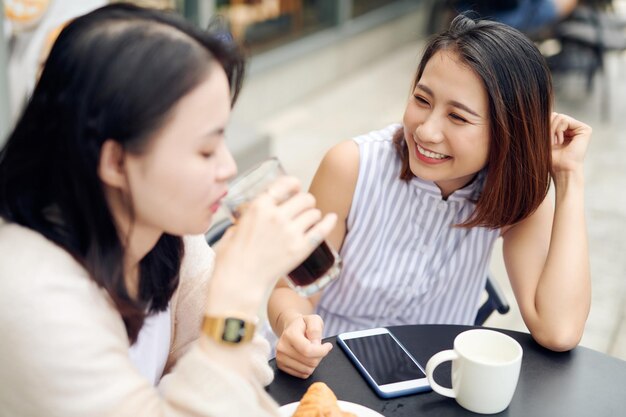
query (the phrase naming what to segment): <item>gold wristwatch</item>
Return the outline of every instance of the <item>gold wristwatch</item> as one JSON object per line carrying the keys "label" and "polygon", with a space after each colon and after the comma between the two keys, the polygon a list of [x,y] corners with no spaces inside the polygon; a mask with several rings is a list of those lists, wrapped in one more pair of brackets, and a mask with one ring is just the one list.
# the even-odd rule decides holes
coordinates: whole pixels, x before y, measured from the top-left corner
{"label": "gold wristwatch", "polygon": [[205,315],[202,327],[202,331],[210,338],[218,342],[231,345],[235,345],[250,342],[254,336],[257,320],[236,314],[225,316],[213,316]]}

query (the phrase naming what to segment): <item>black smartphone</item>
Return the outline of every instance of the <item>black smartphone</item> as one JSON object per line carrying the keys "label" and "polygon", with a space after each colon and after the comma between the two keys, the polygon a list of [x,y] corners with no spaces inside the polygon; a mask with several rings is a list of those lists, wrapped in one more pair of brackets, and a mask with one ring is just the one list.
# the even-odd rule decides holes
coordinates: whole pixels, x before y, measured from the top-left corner
{"label": "black smartphone", "polygon": [[337,335],[337,342],[377,394],[383,398],[390,398],[431,390],[422,367],[387,328],[375,328],[365,330],[343,333]]}

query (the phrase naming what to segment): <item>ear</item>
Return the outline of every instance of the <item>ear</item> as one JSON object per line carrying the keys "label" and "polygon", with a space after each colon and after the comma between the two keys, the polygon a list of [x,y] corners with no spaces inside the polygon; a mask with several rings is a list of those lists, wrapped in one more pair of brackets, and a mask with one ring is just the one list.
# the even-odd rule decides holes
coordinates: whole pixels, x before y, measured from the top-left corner
{"label": "ear", "polygon": [[126,174],[124,163],[124,156],[125,152],[120,143],[117,142],[111,139],[107,139],[103,144],[101,148],[100,157],[98,167],[98,176],[103,183],[113,188],[124,189],[127,183]]}

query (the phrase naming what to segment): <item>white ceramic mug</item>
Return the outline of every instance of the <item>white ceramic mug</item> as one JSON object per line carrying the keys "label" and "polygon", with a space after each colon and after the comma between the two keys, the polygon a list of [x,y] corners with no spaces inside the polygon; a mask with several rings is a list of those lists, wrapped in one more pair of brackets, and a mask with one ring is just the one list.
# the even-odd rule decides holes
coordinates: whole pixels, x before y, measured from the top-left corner
{"label": "white ceramic mug", "polygon": [[[512,338],[500,332],[484,329],[473,329],[461,333],[454,339],[454,349],[440,352],[432,356],[426,366],[426,375],[433,390],[442,395],[453,398],[463,407],[476,413],[491,414],[500,412],[507,408],[511,401],[518,381],[523,351],[519,343]],[[433,375],[436,367],[445,361],[452,361],[452,388],[445,388],[435,382]]]}

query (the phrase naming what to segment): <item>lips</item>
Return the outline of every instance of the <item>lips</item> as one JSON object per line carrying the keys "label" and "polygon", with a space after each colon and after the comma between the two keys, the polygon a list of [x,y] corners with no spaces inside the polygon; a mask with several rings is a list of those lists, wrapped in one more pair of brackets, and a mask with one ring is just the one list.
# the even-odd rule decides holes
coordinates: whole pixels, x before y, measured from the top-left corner
{"label": "lips", "polygon": [[218,210],[221,205],[221,202],[223,198],[227,195],[227,191],[222,194],[221,195],[214,203],[210,205],[210,210],[214,213]]}
{"label": "lips", "polygon": [[221,205],[218,201],[217,203],[215,203],[210,206],[210,210],[212,213],[216,213],[219,209]]}
{"label": "lips", "polygon": [[426,157],[430,159],[442,160],[451,158],[450,156],[432,151],[422,147],[421,145],[417,144],[416,145],[417,152],[421,155]]}
{"label": "lips", "polygon": [[413,149],[415,158],[424,164],[433,166],[445,163],[453,159],[451,156],[434,152],[421,146],[417,142],[413,142],[414,146]]}

